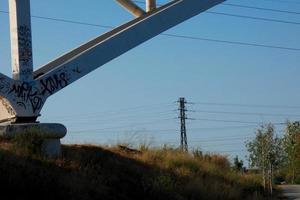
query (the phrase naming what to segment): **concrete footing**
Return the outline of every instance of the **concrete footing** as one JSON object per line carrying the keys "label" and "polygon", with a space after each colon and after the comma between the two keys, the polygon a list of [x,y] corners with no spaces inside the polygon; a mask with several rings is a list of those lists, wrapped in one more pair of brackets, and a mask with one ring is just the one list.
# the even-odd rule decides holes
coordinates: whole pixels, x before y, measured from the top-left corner
{"label": "concrete footing", "polygon": [[45,139],[43,146],[43,149],[46,155],[50,157],[56,157],[61,155],[61,144],[60,139]]}
{"label": "concrete footing", "polygon": [[60,139],[64,137],[66,135],[67,131],[66,127],[65,126],[61,124],[49,123],[34,123],[16,124],[12,123],[10,124],[0,124],[0,137],[11,139],[15,137],[16,135],[21,134],[25,134],[32,131],[33,132],[38,132],[44,140],[42,147],[43,152],[48,156],[52,157],[59,156],[61,152],[61,146]]}

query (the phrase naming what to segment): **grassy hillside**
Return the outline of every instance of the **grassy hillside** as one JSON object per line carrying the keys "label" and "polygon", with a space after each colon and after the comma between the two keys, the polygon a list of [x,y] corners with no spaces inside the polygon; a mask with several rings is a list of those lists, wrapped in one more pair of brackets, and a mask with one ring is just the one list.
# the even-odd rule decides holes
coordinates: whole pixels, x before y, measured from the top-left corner
{"label": "grassy hillside", "polygon": [[217,155],[202,155],[196,152],[194,155],[183,153],[177,150],[165,148],[159,149],[136,151],[131,151],[124,148],[117,147],[111,148],[105,148],[93,146],[63,146],[62,151],[62,157],[58,159],[47,159],[40,156],[26,155],[17,152],[11,143],[2,141],[0,147],[0,173],[1,195],[5,199],[59,199],[63,198],[68,199],[126,199],[130,200],[135,199],[176,199],[180,200],[195,199],[264,199],[262,195],[262,189],[258,177],[238,173],[231,170],[227,158]]}

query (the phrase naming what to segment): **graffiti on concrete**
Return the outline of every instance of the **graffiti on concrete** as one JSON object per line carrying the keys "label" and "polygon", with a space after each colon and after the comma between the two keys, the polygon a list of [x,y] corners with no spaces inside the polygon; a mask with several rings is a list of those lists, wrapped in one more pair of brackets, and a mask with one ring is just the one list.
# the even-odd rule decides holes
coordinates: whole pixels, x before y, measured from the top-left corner
{"label": "graffiti on concrete", "polygon": [[12,94],[13,93],[16,98],[16,104],[26,110],[27,108],[28,110],[28,102],[30,106],[31,104],[32,111],[35,112],[39,110],[40,110],[43,105],[43,99],[40,95],[40,94],[39,90],[35,87],[26,82],[24,82],[20,84],[13,84],[12,87],[8,93],[8,94]]}
{"label": "graffiti on concrete", "polygon": [[5,94],[9,92],[10,88],[10,83],[8,82],[7,81],[5,78],[0,78],[0,92],[1,94]]}
{"label": "graffiti on concrete", "polygon": [[41,83],[42,90],[41,94],[43,95],[47,95],[47,94],[51,95],[56,92],[56,91],[65,87],[68,85],[68,80],[67,73],[65,72],[60,72],[59,74],[55,74],[45,79],[40,80],[40,85]]}
{"label": "graffiti on concrete", "polygon": [[36,113],[40,111],[44,103],[48,96],[65,87],[69,84],[68,81],[68,76],[66,72],[60,72],[41,80],[37,81],[29,82],[15,81],[11,84],[5,77],[0,77],[0,96],[3,96],[5,98],[14,106],[15,110],[19,110],[20,109],[25,111],[29,113]]}
{"label": "graffiti on concrete", "polygon": [[[32,49],[31,32],[30,28],[26,26],[19,26],[18,30],[18,34],[19,56],[20,65],[25,66],[31,67],[32,63]],[[29,68],[25,68],[20,71],[21,74],[28,74],[32,73],[32,70]]]}

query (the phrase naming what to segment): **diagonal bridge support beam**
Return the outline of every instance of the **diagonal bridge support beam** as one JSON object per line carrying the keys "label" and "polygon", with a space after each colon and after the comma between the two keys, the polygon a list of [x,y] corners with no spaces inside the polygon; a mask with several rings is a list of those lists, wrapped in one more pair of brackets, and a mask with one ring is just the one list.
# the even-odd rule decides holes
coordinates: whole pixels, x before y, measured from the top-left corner
{"label": "diagonal bridge support beam", "polygon": [[[42,90],[43,95],[47,97],[52,95],[59,91],[63,88],[103,65],[150,39],[200,13],[224,1],[225,0],[175,0],[171,2],[143,15],[104,34],[83,45],[50,63],[42,67],[35,72],[34,71],[37,83]],[[49,87],[54,80],[57,82],[56,87]]]}

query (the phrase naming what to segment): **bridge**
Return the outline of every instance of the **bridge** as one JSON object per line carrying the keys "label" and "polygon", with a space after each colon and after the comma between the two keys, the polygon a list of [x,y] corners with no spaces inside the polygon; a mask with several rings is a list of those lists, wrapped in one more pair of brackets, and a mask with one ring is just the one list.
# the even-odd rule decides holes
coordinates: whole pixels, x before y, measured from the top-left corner
{"label": "bridge", "polygon": [[157,5],[156,0],[146,0],[146,9],[142,8],[136,4],[131,0],[116,0],[116,2],[133,15],[133,19],[106,33],[97,37],[74,49],[33,71],[33,63],[30,0],[9,0],[11,50],[12,68],[12,78],[0,73],[0,135],[7,137],[12,137],[26,129],[32,127],[39,127],[48,139],[46,146],[48,154],[58,154],[60,150],[60,138],[64,137],[67,131],[63,125],[59,124],[45,124],[37,122],[39,116],[44,104],[48,98],[91,72],[130,50],[165,31],[221,3],[226,0],[173,0],[163,5]]}

